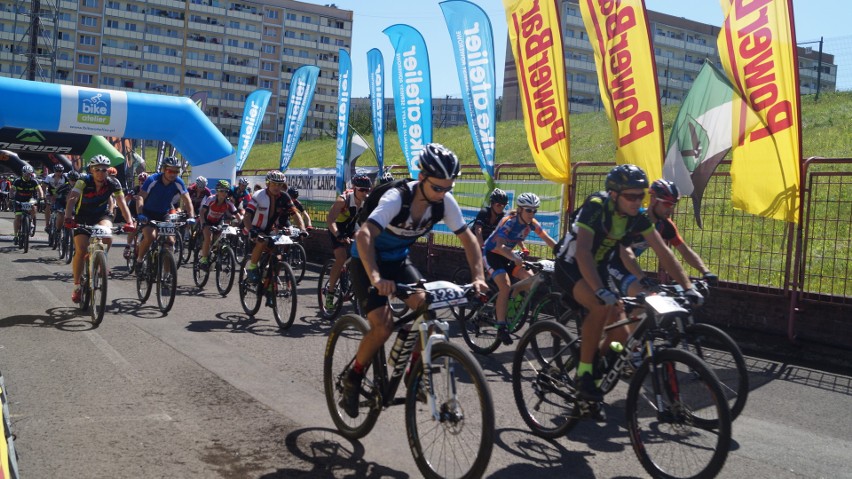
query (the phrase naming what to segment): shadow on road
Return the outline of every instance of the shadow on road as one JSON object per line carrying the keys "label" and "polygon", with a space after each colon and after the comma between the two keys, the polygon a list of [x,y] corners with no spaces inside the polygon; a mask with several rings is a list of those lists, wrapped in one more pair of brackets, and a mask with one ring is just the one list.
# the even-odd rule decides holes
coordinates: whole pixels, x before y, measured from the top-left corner
{"label": "shadow on road", "polygon": [[60,330],[77,332],[90,330],[94,329],[90,320],[89,313],[80,311],[77,307],[59,307],[46,310],[44,315],[20,315],[10,316],[0,319],[0,328],[19,326],[30,327],[46,327],[55,328]]}

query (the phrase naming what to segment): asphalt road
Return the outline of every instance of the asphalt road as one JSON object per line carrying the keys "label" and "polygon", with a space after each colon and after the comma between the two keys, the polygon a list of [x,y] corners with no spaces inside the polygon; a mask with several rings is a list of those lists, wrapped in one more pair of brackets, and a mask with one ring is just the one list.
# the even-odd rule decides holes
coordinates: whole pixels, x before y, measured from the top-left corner
{"label": "asphalt road", "polygon": [[[115,275],[109,283],[109,312],[97,330],[70,302],[72,283],[69,270],[46,245],[45,233],[39,233],[29,253],[23,254],[11,245],[11,213],[0,213],[0,369],[5,377],[22,478],[84,477],[93,478],[178,477],[182,478],[363,477],[419,477],[405,437],[402,406],[384,411],[371,435],[352,443],[335,432],[322,394],[322,353],[330,324],[316,317],[315,271],[309,271],[299,289],[299,309],[294,326],[280,332],[266,306],[252,320],[243,313],[235,290],[228,298],[220,298],[211,284],[203,291],[192,286],[190,269],[180,269],[177,303],[168,316],[162,317],[153,298],[144,306],[136,299],[134,279],[126,276],[118,248],[109,257]],[[744,414],[734,423],[734,445],[721,476],[763,478],[850,477],[852,377],[753,357],[747,357],[752,388]],[[492,357],[479,357],[493,393],[497,416],[495,446],[486,476],[495,478],[646,477],[633,452],[624,425],[623,398],[627,388],[621,385],[608,396],[607,424],[582,423],[567,437],[549,441],[530,434],[515,408],[510,381],[512,348],[502,347]]]}

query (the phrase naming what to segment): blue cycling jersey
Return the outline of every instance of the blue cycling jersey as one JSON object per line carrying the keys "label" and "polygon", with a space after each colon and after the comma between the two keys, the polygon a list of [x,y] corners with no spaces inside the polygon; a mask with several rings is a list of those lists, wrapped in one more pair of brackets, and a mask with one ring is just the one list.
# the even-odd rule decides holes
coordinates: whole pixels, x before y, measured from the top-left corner
{"label": "blue cycling jersey", "polygon": [[533,219],[530,224],[525,224],[520,221],[519,215],[513,213],[505,216],[484,243],[483,248],[486,253],[492,251],[497,245],[497,237],[504,239],[503,245],[513,249],[519,242],[524,241],[530,232],[533,231],[540,235],[543,231],[537,220]]}
{"label": "blue cycling jersey", "polygon": [[172,199],[177,195],[187,194],[188,190],[181,178],[177,178],[172,184],[166,185],[161,181],[162,173],[156,173],[148,177],[140,190],[147,192],[147,197],[144,202],[143,211],[158,214],[167,214],[172,208]]}

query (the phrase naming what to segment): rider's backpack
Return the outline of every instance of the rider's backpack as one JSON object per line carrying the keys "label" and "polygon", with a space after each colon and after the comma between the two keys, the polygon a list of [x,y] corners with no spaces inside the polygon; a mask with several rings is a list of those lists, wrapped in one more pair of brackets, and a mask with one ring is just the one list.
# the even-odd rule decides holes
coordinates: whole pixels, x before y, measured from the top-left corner
{"label": "rider's backpack", "polygon": [[[388,191],[394,188],[398,189],[402,198],[402,204],[399,213],[393,218],[389,224],[395,225],[404,221],[408,218],[414,194],[406,185],[414,179],[405,178],[382,184],[373,189],[365,200],[363,205],[358,214],[357,221],[356,221],[359,226],[365,223],[372,212],[378,204],[382,196]],[[443,202],[432,205],[432,220],[430,221],[432,225],[442,220],[444,215],[444,207]]]}

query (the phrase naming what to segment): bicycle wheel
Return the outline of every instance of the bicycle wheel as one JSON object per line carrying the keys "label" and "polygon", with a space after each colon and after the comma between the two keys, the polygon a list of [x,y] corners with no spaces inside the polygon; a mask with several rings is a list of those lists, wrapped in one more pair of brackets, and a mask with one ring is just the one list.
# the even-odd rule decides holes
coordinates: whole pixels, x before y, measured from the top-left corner
{"label": "bicycle wheel", "polygon": [[25,215],[22,219],[20,233],[19,247],[24,250],[22,251],[27,254],[29,247],[29,232],[31,223],[29,217]]}
{"label": "bicycle wheel", "polygon": [[319,312],[322,318],[328,320],[333,320],[339,315],[344,303],[344,295],[343,274],[342,270],[334,295],[333,308],[326,308],[326,291],[328,287],[329,276],[335,260],[329,260],[323,267],[319,276],[317,293],[318,297]]}
{"label": "bicycle wheel", "polygon": [[673,346],[692,352],[706,363],[709,368],[716,374],[731,410],[732,420],[737,418],[744,408],[749,392],[749,386],[748,371],[741,350],[729,335],[715,326],[700,323],[686,326],[684,335],[673,340]]}
{"label": "bicycle wheel", "polygon": [[107,295],[107,275],[106,258],[103,251],[95,251],[91,265],[91,300],[92,306],[91,315],[93,327],[96,328],[101,324],[106,309]]}
{"label": "bicycle wheel", "polygon": [[523,420],[534,434],[540,437],[553,439],[565,435],[578,423],[580,413],[575,394],[574,372],[579,352],[579,342],[565,327],[553,321],[541,321],[532,324],[519,342],[513,359],[512,372],[512,387],[516,405]]}
{"label": "bicycle wheel", "polygon": [[85,312],[89,307],[91,298],[90,281],[89,282],[90,274],[88,259],[86,259],[81,276],[81,281],[80,285],[81,289],[79,308],[80,311]]}
{"label": "bicycle wheel", "polygon": [[494,305],[496,298],[496,292],[492,294],[487,303],[476,306],[472,313],[461,320],[461,329],[464,340],[473,352],[483,355],[487,355],[495,351],[501,343],[497,335],[497,330]]}
{"label": "bicycle wheel", "polygon": [[216,259],[215,266],[216,270],[215,272],[217,291],[224,297],[228,295],[233,286],[237,268],[233,250],[229,246],[225,245],[220,251]]}
{"label": "bicycle wheel", "polygon": [[272,307],[275,320],[278,324],[280,329],[287,329],[292,326],[294,320],[296,315],[297,301],[297,293],[296,276],[289,264],[281,262],[277,264],[279,269],[277,277],[270,279],[274,282],[272,291],[266,294],[272,294]]}
{"label": "bicycle wheel", "polygon": [[[188,264],[193,256],[195,240],[195,236],[192,229],[186,231],[189,227],[185,225],[184,226],[179,237],[180,241],[176,241],[176,258],[180,266],[182,264]],[[179,242],[181,246],[177,246]]]}
{"label": "bicycle wheel", "polygon": [[33,216],[30,218],[29,235],[30,237],[34,237],[37,229],[37,216]]}
{"label": "bicycle wheel", "polygon": [[306,252],[304,248],[301,244],[295,243],[290,246],[288,261],[295,275],[297,284],[301,282],[306,272],[307,258]]}
{"label": "bicycle wheel", "polygon": [[153,272],[155,267],[152,263],[152,254],[148,253],[143,258],[140,272],[136,274],[137,292],[137,296],[141,303],[145,303],[149,298],[152,290],[153,282]]}
{"label": "bicycle wheel", "polygon": [[162,313],[167,314],[174,304],[176,292],[177,278],[177,266],[175,257],[171,251],[163,247],[160,253],[160,260],[157,269],[157,282],[156,293],[158,305]]}
{"label": "bicycle wheel", "polygon": [[731,438],[731,419],[730,410],[716,376],[699,358],[689,352],[677,349],[662,349],[655,353],[653,361],[656,368],[651,368],[651,361],[646,360],[636,372],[630,384],[626,401],[627,426],[634,451],[646,471],[653,477],[676,478],[694,478],[715,477],[724,465],[729,451]]}
{"label": "bicycle wheel", "polygon": [[68,237],[67,228],[63,228],[60,230],[58,242],[58,247],[57,249],[60,260],[64,259],[68,249]]}
{"label": "bicycle wheel", "polygon": [[548,293],[540,300],[535,302],[535,304],[530,304],[528,308],[530,310],[529,317],[529,321],[531,325],[540,321],[557,319],[560,315],[561,294],[557,293]]}
{"label": "bicycle wheel", "polygon": [[[458,285],[462,285],[469,284],[471,281],[470,269],[465,265],[459,267],[453,274],[451,278],[451,282]],[[451,307],[450,310],[453,316],[460,321],[468,318],[475,311],[475,307]]]}
{"label": "bicycle wheel", "polygon": [[[372,430],[381,411],[381,400],[379,392],[376,388],[375,373],[373,382],[366,377],[362,383],[361,398],[358,417],[350,418],[339,405],[343,391],[343,379],[347,373],[358,349],[361,340],[369,329],[367,321],[359,316],[348,314],[342,316],[331,329],[325,349],[323,367],[323,379],[325,398],[332,420],[342,436],[352,440],[364,437]],[[377,364],[372,364],[368,370],[374,368]]]}
{"label": "bicycle wheel", "polygon": [[70,264],[72,260],[75,253],[75,247],[74,240],[73,229],[67,228],[67,243],[66,256],[65,258],[66,264]]}
{"label": "bicycle wheel", "polygon": [[240,301],[245,313],[250,316],[254,316],[260,308],[262,294],[259,292],[262,287],[260,282],[255,284],[248,281],[246,267],[250,257],[246,257],[241,265],[240,269],[239,284],[238,282]]}
{"label": "bicycle wheel", "polygon": [[48,244],[49,248],[54,249],[56,248],[55,229],[54,227],[55,223],[55,216],[51,215],[50,221],[47,226],[48,240]]}
{"label": "bicycle wheel", "polygon": [[186,246],[178,235],[174,243],[174,249],[173,256],[175,260],[176,266],[179,267],[184,264],[188,264],[192,254],[192,249]]}
{"label": "bicycle wheel", "polygon": [[196,252],[193,259],[192,264],[192,273],[194,282],[197,287],[202,288],[205,286],[209,278],[209,269],[212,265],[212,262],[208,262],[206,270],[201,267],[201,258],[200,253]]}
{"label": "bicycle wheel", "polygon": [[[449,342],[438,342],[433,345],[431,353],[431,370],[424,377],[422,360],[412,364],[412,380],[407,391],[405,416],[408,439],[418,470],[427,478],[458,478],[481,477],[489,463],[493,447],[495,422],[492,396],[484,374],[479,364],[470,353]],[[440,413],[440,420],[436,423],[428,404],[421,393],[434,394],[436,407]]]}

